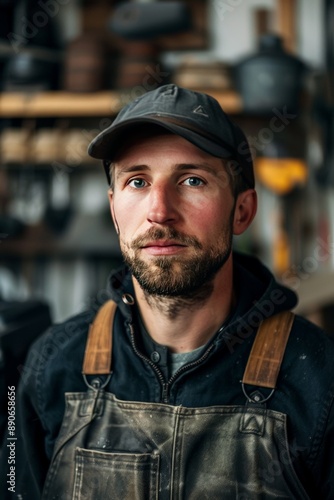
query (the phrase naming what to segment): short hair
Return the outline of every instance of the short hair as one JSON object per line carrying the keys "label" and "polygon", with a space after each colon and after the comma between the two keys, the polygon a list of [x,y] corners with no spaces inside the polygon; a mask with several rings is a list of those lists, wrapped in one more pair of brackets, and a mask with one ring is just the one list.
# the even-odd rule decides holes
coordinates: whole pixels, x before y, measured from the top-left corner
{"label": "short hair", "polygon": [[228,175],[232,193],[235,198],[236,199],[239,194],[251,188],[252,188],[247,181],[247,180],[243,174],[242,168],[237,160],[233,159],[222,159],[225,167],[225,171]]}

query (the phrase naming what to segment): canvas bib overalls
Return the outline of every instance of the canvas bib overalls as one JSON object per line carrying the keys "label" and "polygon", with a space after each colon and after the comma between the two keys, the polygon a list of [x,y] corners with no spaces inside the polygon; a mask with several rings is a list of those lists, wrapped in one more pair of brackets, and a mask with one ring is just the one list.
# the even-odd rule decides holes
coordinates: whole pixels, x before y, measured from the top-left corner
{"label": "canvas bib overalls", "polygon": [[[57,440],[44,488],[42,500],[139,500],[302,499],[309,499],[293,469],[287,441],[286,415],[267,409],[258,390],[247,396],[247,385],[274,388],[293,318],[292,313],[284,313],[263,322],[262,333],[257,334],[241,386],[246,396],[244,406],[220,406],[189,408],[165,404],[122,401],[90,381],[87,393],[66,393],[66,407],[62,427]],[[91,328],[87,343],[83,371],[85,377],[110,373],[112,344],[111,327],[116,306],[111,300],[101,308]]]}

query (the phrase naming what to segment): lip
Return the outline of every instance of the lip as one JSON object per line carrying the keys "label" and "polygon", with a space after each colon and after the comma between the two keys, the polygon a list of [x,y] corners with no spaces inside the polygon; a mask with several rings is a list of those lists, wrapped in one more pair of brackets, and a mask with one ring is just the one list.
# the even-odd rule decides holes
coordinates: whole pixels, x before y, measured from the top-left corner
{"label": "lip", "polygon": [[143,250],[152,255],[172,255],[180,252],[187,247],[184,245],[172,240],[156,240],[145,244],[142,248]]}

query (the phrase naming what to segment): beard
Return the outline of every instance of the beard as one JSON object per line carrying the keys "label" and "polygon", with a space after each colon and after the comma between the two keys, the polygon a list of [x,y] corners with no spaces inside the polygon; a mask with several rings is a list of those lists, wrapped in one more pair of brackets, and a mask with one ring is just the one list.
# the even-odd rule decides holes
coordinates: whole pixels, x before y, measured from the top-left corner
{"label": "beard", "polygon": [[[234,209],[231,214],[216,242],[207,248],[194,237],[182,233],[171,227],[151,228],[143,235],[138,237],[130,243],[121,242],[121,248],[124,260],[130,269],[146,296],[167,297],[179,297],[183,299],[203,299],[210,294],[213,288],[212,282],[218,271],[222,268],[229,257],[232,249],[233,221]],[[150,241],[161,239],[172,240],[193,249],[192,256],[159,256],[145,260],[140,257],[141,248]]]}

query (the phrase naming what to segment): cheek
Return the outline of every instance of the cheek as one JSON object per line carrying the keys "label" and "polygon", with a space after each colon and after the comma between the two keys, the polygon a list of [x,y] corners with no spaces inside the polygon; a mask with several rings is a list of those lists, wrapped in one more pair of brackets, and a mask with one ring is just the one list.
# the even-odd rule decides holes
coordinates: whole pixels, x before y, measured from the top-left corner
{"label": "cheek", "polygon": [[186,208],[183,213],[188,219],[193,221],[194,227],[203,227],[207,229],[216,227],[217,226],[222,226],[222,223],[226,217],[225,214],[230,214],[230,207],[227,207],[227,204],[222,204],[220,199],[216,200],[216,202],[214,197],[210,199],[204,199],[199,197],[198,199],[193,199],[191,204]]}
{"label": "cheek", "polygon": [[230,232],[233,231],[233,226],[231,226],[231,220],[233,207],[229,204],[223,204],[219,203],[213,204],[207,203],[201,205],[192,220],[192,230],[193,234],[209,244],[216,244],[221,243],[221,237],[225,239]]}
{"label": "cheek", "polygon": [[113,207],[114,217],[116,220],[121,233],[124,235],[130,234],[131,236],[135,231],[137,226],[140,222],[140,211],[138,208],[138,204],[132,200],[126,200],[115,197],[114,200]]}

